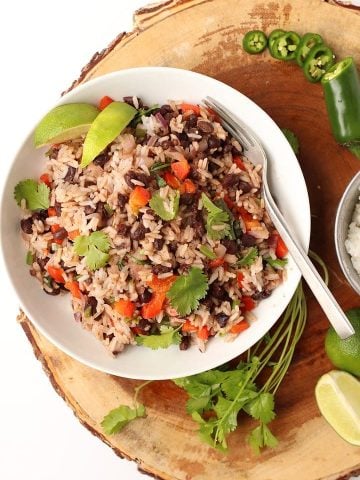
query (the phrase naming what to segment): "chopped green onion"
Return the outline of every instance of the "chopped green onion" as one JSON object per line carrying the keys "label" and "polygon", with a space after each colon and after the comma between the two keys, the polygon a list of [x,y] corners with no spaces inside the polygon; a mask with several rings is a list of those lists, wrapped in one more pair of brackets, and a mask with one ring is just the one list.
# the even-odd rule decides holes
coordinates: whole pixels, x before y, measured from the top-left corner
{"label": "chopped green onion", "polygon": [[26,264],[28,265],[32,265],[34,261],[34,254],[32,252],[28,251],[26,255]]}
{"label": "chopped green onion", "polygon": [[216,259],[217,257],[213,250],[209,248],[209,247],[205,245],[201,245],[198,250],[208,258],[212,260]]}
{"label": "chopped green onion", "polygon": [[288,260],[286,259],[278,259],[280,258],[274,259],[270,257],[268,257],[264,259],[270,266],[276,269],[282,269],[287,264]]}
{"label": "chopped green onion", "polygon": [[114,211],[114,210],[110,205],[106,203],[104,206],[104,210],[105,210],[108,217],[111,217],[113,215]]}
{"label": "chopped green onion", "polygon": [[171,163],[170,161],[164,161],[166,162],[157,161],[159,162],[155,162],[149,169],[149,170],[151,174],[168,168],[169,167]]}
{"label": "chopped green onion", "polygon": [[84,311],[84,315],[87,319],[88,318],[92,316],[92,309],[91,305],[90,305],[86,307]]}

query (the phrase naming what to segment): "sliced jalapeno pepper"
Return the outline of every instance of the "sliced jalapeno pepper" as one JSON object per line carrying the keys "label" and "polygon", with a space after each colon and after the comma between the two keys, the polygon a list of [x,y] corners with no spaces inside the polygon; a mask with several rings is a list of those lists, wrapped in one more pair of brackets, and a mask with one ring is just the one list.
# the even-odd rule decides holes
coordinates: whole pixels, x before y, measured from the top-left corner
{"label": "sliced jalapeno pepper", "polygon": [[252,54],[257,54],[262,52],[266,48],[267,44],[267,38],[264,32],[258,30],[254,30],[246,33],[243,39],[243,47],[246,52]]}
{"label": "sliced jalapeno pepper", "polygon": [[269,36],[268,41],[269,48],[271,54],[271,49],[276,39],[285,34],[286,33],[284,30],[280,29],[276,29],[272,31]]}
{"label": "sliced jalapeno pepper", "polygon": [[330,67],[334,64],[334,55],[332,50],[328,47],[323,44],[314,46],[310,51],[305,61],[303,68],[304,73],[306,77],[310,82],[314,83],[319,81]]}
{"label": "sliced jalapeno pepper", "polygon": [[334,137],[338,143],[349,148],[360,159],[360,78],[354,61],[352,57],[348,57],[343,60],[333,65],[323,77],[321,81],[323,88],[328,115]]}
{"label": "sliced jalapeno pepper", "polygon": [[277,38],[274,42],[270,50],[273,57],[277,59],[288,61],[289,60],[293,60],[296,56],[296,52],[300,42],[300,37],[296,32],[289,31],[282,35]]}
{"label": "sliced jalapeno pepper", "polygon": [[305,61],[311,49],[315,46],[323,43],[323,39],[319,34],[311,33],[306,33],[301,39],[298,49],[297,48],[296,60],[299,66],[303,67]]}

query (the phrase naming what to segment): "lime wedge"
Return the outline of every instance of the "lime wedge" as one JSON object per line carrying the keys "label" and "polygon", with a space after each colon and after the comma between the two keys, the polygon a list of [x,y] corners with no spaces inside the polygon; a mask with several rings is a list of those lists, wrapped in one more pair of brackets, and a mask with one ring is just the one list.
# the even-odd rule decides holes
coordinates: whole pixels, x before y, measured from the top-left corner
{"label": "lime wedge", "polygon": [[92,123],[99,113],[99,109],[90,104],[84,103],[74,103],[57,106],[47,113],[36,127],[34,135],[34,143],[36,148],[49,144],[59,143],[76,138],[86,133],[89,129]]}
{"label": "lime wedge", "polygon": [[354,445],[360,446],[360,382],[347,372],[333,370],[322,376],[317,383],[315,390],[315,394],[318,406],[323,416],[339,435],[348,442]]}
{"label": "lime wedge", "polygon": [[88,165],[116,138],[135,116],[137,112],[135,108],[123,102],[112,102],[103,110],[100,113],[92,124],[86,136],[83,148],[83,154],[80,166],[83,168]]}

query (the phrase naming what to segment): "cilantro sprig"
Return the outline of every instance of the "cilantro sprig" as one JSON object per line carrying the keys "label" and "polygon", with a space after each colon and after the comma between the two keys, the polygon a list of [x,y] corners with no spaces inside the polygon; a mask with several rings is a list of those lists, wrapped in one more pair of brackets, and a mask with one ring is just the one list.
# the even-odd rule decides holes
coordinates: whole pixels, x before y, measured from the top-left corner
{"label": "cilantro sprig", "polygon": [[230,220],[228,212],[217,206],[208,198],[206,194],[202,193],[201,198],[203,206],[207,211],[206,226],[206,230],[209,237],[213,240],[219,240],[227,236],[231,236],[231,231],[229,222]]}
{"label": "cilantro sprig", "polygon": [[138,335],[135,339],[138,345],[142,345],[146,347],[150,348],[154,350],[161,349],[165,349],[172,345],[176,345],[180,344],[181,340],[181,336],[179,332],[180,327],[176,329],[170,326],[164,325],[160,325],[160,335]]}
{"label": "cilantro sprig", "polygon": [[198,268],[192,267],[188,274],[179,276],[173,283],[171,287],[167,293],[167,297],[170,301],[171,306],[182,316],[190,314],[191,311],[198,308],[200,300],[205,297],[208,290],[208,281],[206,275]]}
{"label": "cilantro sprig", "polygon": [[178,212],[179,208],[179,204],[180,194],[178,190],[174,190],[169,187],[168,197],[165,199],[162,198],[159,191],[153,194],[149,203],[150,206],[159,217],[164,220],[167,221],[173,220],[176,216]]}
{"label": "cilantro sprig", "polygon": [[258,248],[256,247],[250,247],[242,257],[236,262],[236,266],[240,267],[251,266],[255,261],[258,256]]}
{"label": "cilantro sprig", "polygon": [[93,271],[105,266],[108,261],[109,257],[110,243],[108,235],[105,232],[97,231],[92,233],[88,236],[79,236],[75,238],[74,245],[74,252],[80,256],[84,256],[86,260],[86,264],[90,270],[94,270]]}
{"label": "cilantro sprig", "polygon": [[276,269],[283,269],[286,265],[288,261],[285,257],[285,259],[280,259],[278,258],[274,259],[270,257],[266,257],[268,258],[265,258],[266,263],[270,265],[272,267]]}
{"label": "cilantro sprig", "polygon": [[25,200],[27,209],[34,211],[49,208],[50,203],[49,202],[50,189],[45,183],[41,182],[39,183],[32,179],[28,179],[18,183],[15,187],[14,192],[14,196],[16,201],[19,206],[24,198]]}

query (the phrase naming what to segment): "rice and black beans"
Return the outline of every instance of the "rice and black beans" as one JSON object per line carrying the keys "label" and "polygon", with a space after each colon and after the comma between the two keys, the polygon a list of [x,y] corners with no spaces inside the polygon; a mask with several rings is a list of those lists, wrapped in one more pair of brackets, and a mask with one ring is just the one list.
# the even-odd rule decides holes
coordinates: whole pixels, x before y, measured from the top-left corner
{"label": "rice and black beans", "polygon": [[[137,127],[129,127],[100,155],[85,170],[79,167],[82,152],[83,138],[53,146],[47,154],[47,172],[50,183],[50,208],[31,214],[25,208],[21,228],[31,259],[30,273],[38,279],[47,295],[56,295],[70,287],[75,320],[97,337],[113,355],[120,352],[129,344],[136,345],[136,335],[156,335],[164,324],[178,328],[181,335],[180,349],[185,350],[194,342],[204,351],[206,341],[217,334],[231,340],[247,327],[253,316],[251,311],[261,299],[267,298],[284,279],[285,270],[275,267],[269,259],[276,259],[277,234],[267,214],[260,194],[261,180],[260,167],[256,167],[242,155],[242,146],[223,129],[213,112],[201,107],[170,102],[147,116],[143,116]],[[181,317],[166,296],[162,297],[160,309],[150,309],[157,294],[155,285],[171,285],[174,279],[187,274],[194,266],[206,275],[208,290],[196,309]],[[85,258],[75,253],[74,244],[76,236],[88,236],[97,231],[104,232],[110,243],[106,265],[97,269],[90,269]],[[221,234],[222,225],[213,225],[215,235],[209,235],[206,222],[207,211],[203,204],[204,195],[220,208],[227,212],[232,231],[225,236]],[[180,202],[174,219],[164,220],[150,206],[149,199],[157,194],[171,218],[175,190]],[[185,157],[190,168],[189,173],[175,175],[171,164],[184,162]],[[146,205],[134,207],[133,197],[147,191]],[[125,97],[125,101],[139,108],[140,100],[135,97]],[[60,276],[48,274],[55,270]]]}

